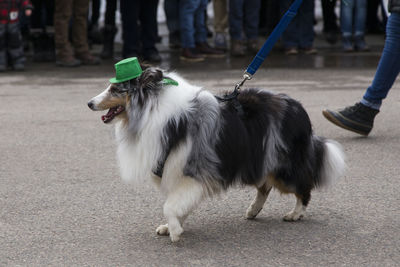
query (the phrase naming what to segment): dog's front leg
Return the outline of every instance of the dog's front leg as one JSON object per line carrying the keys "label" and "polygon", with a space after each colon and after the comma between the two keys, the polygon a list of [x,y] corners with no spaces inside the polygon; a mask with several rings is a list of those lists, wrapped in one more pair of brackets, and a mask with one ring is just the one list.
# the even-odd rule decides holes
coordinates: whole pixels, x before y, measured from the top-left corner
{"label": "dog's front leg", "polygon": [[189,177],[183,179],[179,185],[172,191],[168,193],[166,201],[164,205],[164,215],[168,222],[166,225],[162,225],[157,228],[157,233],[161,235],[166,235],[169,233],[172,242],[177,242],[180,238],[180,236],[183,232],[182,224],[190,212],[194,209],[204,196],[203,189],[200,183]]}

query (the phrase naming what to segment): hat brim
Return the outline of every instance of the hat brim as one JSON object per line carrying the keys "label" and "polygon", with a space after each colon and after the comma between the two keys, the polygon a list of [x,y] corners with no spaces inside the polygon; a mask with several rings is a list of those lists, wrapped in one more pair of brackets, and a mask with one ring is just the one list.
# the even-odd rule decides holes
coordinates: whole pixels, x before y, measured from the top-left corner
{"label": "hat brim", "polygon": [[122,79],[118,79],[115,77],[114,77],[110,79],[109,78],[110,83],[120,83],[130,80],[134,79],[140,76],[141,74],[140,72],[140,74],[132,76]]}

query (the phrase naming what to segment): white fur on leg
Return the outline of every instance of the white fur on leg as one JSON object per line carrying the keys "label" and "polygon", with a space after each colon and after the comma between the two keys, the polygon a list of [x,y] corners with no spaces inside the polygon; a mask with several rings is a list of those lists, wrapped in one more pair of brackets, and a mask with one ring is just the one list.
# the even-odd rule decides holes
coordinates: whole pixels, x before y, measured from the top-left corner
{"label": "white fur on leg", "polygon": [[169,233],[168,224],[164,224],[166,225],[159,225],[161,226],[157,227],[156,232],[158,235],[166,236],[170,234]]}
{"label": "white fur on leg", "polygon": [[254,219],[259,213],[262,209],[265,202],[268,196],[271,189],[272,188],[270,188],[266,190],[263,188],[257,190],[257,194],[255,198],[247,210],[246,214],[246,218],[249,219]]}
{"label": "white fur on leg", "polygon": [[166,217],[168,224],[168,229],[170,237],[172,242],[176,242],[180,239],[180,235],[184,232],[181,224],[188,215],[197,205],[200,202],[204,195],[202,185],[193,179],[194,178],[184,177],[180,182],[178,186],[172,191],[167,192],[167,199],[164,205],[164,216]]}
{"label": "white fur on leg", "polygon": [[292,212],[288,213],[283,219],[285,221],[295,221],[299,220],[304,217],[306,209],[306,205],[305,207],[302,203],[302,200],[299,198],[297,198],[296,205]]}

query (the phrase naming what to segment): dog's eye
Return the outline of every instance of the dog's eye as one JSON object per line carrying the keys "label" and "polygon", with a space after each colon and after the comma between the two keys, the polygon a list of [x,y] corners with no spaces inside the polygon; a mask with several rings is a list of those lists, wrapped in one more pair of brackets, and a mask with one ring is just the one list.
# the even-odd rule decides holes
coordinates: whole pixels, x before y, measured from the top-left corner
{"label": "dog's eye", "polygon": [[124,92],[125,91],[121,88],[117,86],[114,85],[110,87],[110,91],[112,94],[116,94]]}

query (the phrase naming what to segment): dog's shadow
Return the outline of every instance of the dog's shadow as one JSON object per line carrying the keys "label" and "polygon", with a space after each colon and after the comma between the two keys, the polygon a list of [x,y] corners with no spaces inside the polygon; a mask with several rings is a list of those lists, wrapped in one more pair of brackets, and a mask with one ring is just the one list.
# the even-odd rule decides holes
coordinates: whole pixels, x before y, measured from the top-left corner
{"label": "dog's shadow", "polygon": [[[249,221],[243,217],[208,218],[209,220],[200,220],[197,222],[195,218],[189,221],[184,225],[185,231],[182,235],[180,241],[172,245],[174,246],[193,250],[195,251],[215,247],[215,244],[220,244],[222,249],[241,248],[243,250],[253,248],[256,243],[257,247],[271,250],[282,249],[290,245],[296,244],[295,247],[309,246],[309,243],[317,240],[333,238],[332,233],[337,234],[337,229],[347,229],[351,228],[348,222],[338,225],[336,221],[340,221],[339,217],[335,219],[335,225],[334,229],[327,230],[332,226],[332,221],[322,219],[319,215],[317,219],[310,216],[296,222],[287,222],[283,221],[282,217],[263,215]],[[164,245],[171,242],[168,237],[159,237],[158,240]],[[344,231],[339,230],[339,234]]]}

